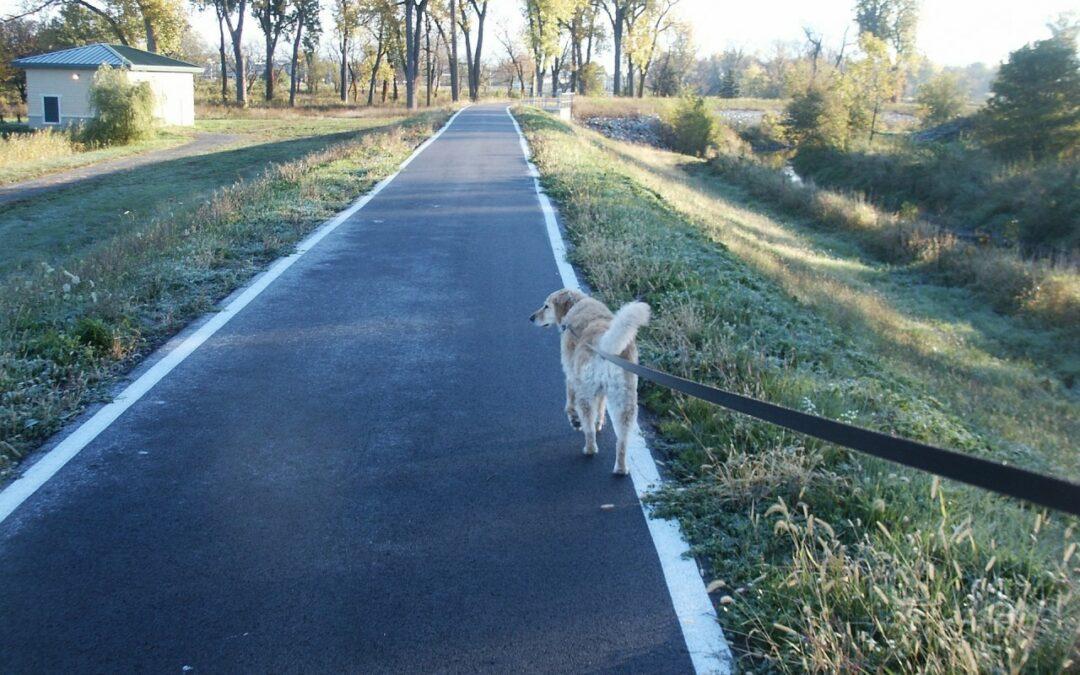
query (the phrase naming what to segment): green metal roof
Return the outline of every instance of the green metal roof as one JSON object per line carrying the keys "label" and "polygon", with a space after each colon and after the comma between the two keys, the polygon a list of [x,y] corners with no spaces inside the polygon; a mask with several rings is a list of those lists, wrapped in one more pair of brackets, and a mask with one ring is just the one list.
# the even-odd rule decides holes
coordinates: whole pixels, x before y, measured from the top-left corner
{"label": "green metal roof", "polygon": [[203,69],[198,66],[158,54],[122,45],[112,45],[99,43],[13,60],[12,65],[22,68],[54,68],[61,69],[84,68],[95,69],[104,65],[132,70],[151,71],[200,73]]}

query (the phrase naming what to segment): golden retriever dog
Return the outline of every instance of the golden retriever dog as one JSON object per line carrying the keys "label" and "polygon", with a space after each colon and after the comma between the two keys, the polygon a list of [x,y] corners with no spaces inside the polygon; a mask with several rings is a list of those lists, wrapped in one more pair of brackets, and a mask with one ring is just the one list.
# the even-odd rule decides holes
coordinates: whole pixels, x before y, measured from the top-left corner
{"label": "golden retriever dog", "polygon": [[636,363],[638,356],[635,338],[639,328],[649,322],[650,306],[641,302],[631,302],[622,307],[614,314],[602,303],[578,291],[564,288],[549,295],[541,308],[530,316],[530,322],[542,327],[557,326],[561,332],[561,360],[566,380],[566,413],[572,426],[583,431],[585,438],[584,454],[593,455],[597,452],[596,435],[604,426],[605,404],[610,408],[617,440],[616,458],[613,473],[625,476],[628,472],[626,461],[627,443],[636,423],[637,403],[637,377],[602,358],[591,346]]}

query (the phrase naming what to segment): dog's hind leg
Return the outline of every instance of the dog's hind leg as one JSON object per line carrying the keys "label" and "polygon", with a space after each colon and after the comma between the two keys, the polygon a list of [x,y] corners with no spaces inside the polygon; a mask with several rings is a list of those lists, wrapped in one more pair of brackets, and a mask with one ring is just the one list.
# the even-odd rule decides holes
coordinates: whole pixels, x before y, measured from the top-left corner
{"label": "dog's hind leg", "polygon": [[581,424],[581,429],[585,436],[585,445],[583,451],[584,455],[595,455],[598,450],[596,443],[596,423],[595,418],[596,410],[594,402],[584,397],[578,396],[576,400],[576,408]]}
{"label": "dog's hind leg", "polygon": [[636,386],[621,395],[611,397],[611,404],[613,425],[617,440],[616,447],[616,458],[613,473],[617,475],[625,475],[629,474],[626,462],[627,446],[636,418]]}
{"label": "dog's hind leg", "polygon": [[566,404],[565,411],[568,419],[572,427],[576,430],[581,429],[581,422],[576,409],[575,393],[571,382],[568,378],[566,381]]}

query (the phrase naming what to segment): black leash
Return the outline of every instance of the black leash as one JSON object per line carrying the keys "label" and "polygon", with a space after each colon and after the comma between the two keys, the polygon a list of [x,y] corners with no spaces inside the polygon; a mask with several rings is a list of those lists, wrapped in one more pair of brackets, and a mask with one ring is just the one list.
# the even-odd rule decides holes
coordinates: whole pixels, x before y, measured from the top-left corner
{"label": "black leash", "polygon": [[831,420],[705,385],[656,370],[605,352],[592,345],[587,346],[608,361],[651,382],[752,417],[850,449],[1033,503],[1080,517],[1080,485],[1072,482],[1000,463]]}

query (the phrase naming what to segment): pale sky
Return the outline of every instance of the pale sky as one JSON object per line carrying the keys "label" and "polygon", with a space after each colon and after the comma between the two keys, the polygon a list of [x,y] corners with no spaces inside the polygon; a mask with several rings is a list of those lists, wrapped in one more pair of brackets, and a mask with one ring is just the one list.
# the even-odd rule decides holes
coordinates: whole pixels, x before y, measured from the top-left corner
{"label": "pale sky", "polygon": [[[918,48],[936,63],[943,65],[965,65],[980,61],[993,65],[1003,60],[1009,52],[1029,42],[1049,36],[1045,24],[1063,12],[1078,7],[1074,0],[922,0],[918,34]],[[827,44],[836,46],[853,16],[853,0],[752,0],[741,2],[722,0],[681,0],[677,10],[680,17],[692,25],[699,54],[705,55],[731,47],[767,54],[776,41],[803,40],[802,26],[808,26],[825,35]],[[493,0],[488,26],[521,24],[521,0]],[[193,24],[212,46],[217,43],[217,29],[212,15],[193,16]],[[0,0],[0,16],[10,14],[22,6],[24,0]],[[502,50],[496,41],[490,39],[484,52],[498,59]],[[255,43],[259,37],[257,25],[251,20],[244,31]],[[332,24],[327,16],[324,25]]]}

